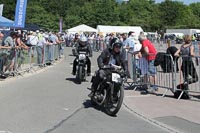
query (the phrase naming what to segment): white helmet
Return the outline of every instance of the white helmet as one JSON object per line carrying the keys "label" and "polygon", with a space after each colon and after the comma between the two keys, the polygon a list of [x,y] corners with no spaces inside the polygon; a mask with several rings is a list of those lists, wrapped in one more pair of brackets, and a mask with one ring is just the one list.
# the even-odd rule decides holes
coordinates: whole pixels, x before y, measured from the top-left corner
{"label": "white helmet", "polygon": [[83,36],[81,36],[80,39],[81,42],[87,42],[87,37]]}

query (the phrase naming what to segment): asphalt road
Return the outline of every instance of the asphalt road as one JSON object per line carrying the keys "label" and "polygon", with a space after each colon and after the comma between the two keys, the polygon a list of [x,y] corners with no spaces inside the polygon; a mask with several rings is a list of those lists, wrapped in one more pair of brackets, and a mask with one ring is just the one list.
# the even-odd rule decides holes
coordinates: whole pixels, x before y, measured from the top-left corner
{"label": "asphalt road", "polygon": [[[12,80],[4,82],[0,82],[0,133],[4,131],[9,131],[6,133],[165,133],[165,130],[146,121],[140,118],[129,111],[123,106],[116,117],[111,117],[104,113],[102,109],[98,107],[95,108],[90,105],[90,101],[88,97],[89,91],[85,88],[90,87],[90,77],[87,78],[89,82],[84,82],[83,84],[79,85],[74,82],[75,81],[74,76],[71,76],[73,56],[68,56],[72,53],[70,48],[65,48],[65,57],[63,61],[53,66],[38,74],[34,74],[30,76],[26,76],[23,78]],[[93,73],[97,69],[96,64],[96,58],[99,53],[94,53],[94,57],[92,59],[92,69]]]}

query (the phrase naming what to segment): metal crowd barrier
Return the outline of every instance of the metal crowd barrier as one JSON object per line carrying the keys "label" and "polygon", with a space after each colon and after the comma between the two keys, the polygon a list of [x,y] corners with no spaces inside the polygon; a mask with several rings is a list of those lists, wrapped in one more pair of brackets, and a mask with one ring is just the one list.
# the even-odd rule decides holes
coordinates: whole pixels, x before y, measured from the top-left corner
{"label": "metal crowd barrier", "polygon": [[[150,75],[147,73],[149,68],[149,63],[146,59],[146,56],[143,56],[142,58],[138,58],[137,54],[139,53],[137,52],[134,53],[128,52],[128,68],[132,82],[128,82],[129,86],[133,86],[135,91],[138,87],[142,87],[149,88],[150,86],[154,86],[158,88],[162,88],[166,89],[164,93],[163,92],[163,97],[166,95],[169,90],[173,92],[175,91],[175,76],[174,62],[172,56],[167,54],[163,57],[162,65],[159,65],[155,67],[157,72],[156,76],[155,74],[156,79],[154,83],[151,83],[149,77],[150,79]],[[155,56],[157,55],[148,55],[147,56]],[[168,65],[163,65],[166,64]]]}
{"label": "metal crowd barrier", "polygon": [[200,92],[200,83],[199,79],[200,69],[200,56],[190,57],[192,56],[181,56],[177,58],[173,58],[170,54],[161,53],[160,57],[163,56],[162,59],[158,65],[157,63],[156,70],[157,72],[156,77],[156,81],[152,84],[149,79],[149,75],[147,73],[148,80],[144,80],[144,76],[143,73],[149,69],[148,66],[149,65],[147,59],[146,61],[146,57],[140,58],[137,57],[137,52],[134,53],[128,52],[128,69],[130,74],[131,82],[127,82],[129,86],[134,86],[134,90],[135,90],[139,87],[144,87],[144,85],[147,87],[151,86],[155,86],[159,88],[163,88],[167,90],[163,93],[163,98],[167,93],[168,91],[175,92],[180,91],[180,94],[178,98],[179,100],[185,92],[186,93],[195,97],[199,96],[195,94]]}
{"label": "metal crowd barrier", "polygon": [[[60,45],[45,45],[43,46],[31,46],[29,50],[25,50],[13,48],[12,49],[0,49],[0,74],[4,74],[6,70],[5,68],[10,68],[10,66],[12,63],[12,62],[14,63],[13,70],[11,70],[9,71],[9,75],[15,76],[22,75],[23,72],[31,72],[32,69],[33,71],[35,66],[44,67],[49,63],[53,63],[54,61],[59,59],[61,54]],[[37,51],[40,50],[40,52]]]}
{"label": "metal crowd barrier", "polygon": [[[184,92],[190,95],[197,96],[194,94],[199,93],[200,93],[200,83],[199,79],[200,69],[200,56],[190,57],[192,56],[179,56],[181,57],[177,58],[176,59],[178,63],[178,67],[177,68],[179,69],[178,73],[175,74],[176,83],[177,87],[175,87],[176,90],[174,91],[181,91],[181,95],[177,98],[180,99]],[[190,93],[190,94],[188,93],[189,91]]]}

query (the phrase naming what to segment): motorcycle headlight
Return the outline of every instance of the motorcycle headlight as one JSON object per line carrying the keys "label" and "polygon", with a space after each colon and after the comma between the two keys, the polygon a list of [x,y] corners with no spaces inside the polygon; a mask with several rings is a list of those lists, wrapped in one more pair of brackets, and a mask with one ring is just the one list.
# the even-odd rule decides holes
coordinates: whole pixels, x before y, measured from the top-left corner
{"label": "motorcycle headlight", "polygon": [[86,59],[86,55],[84,54],[80,54],[79,56],[79,60],[83,60]]}

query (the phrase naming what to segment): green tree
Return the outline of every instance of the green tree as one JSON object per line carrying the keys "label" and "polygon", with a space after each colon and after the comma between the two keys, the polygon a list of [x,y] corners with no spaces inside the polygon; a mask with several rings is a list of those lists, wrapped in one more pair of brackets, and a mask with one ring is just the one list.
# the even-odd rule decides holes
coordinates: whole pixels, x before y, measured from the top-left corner
{"label": "green tree", "polygon": [[[43,28],[51,30],[59,30],[59,19],[63,17],[63,28],[66,29],[83,23],[96,28],[97,25],[125,25],[140,26],[146,31],[152,31],[169,28],[200,28],[200,3],[196,3],[189,5],[184,5],[183,2],[179,2],[170,0],[166,0],[161,3],[155,3],[155,0],[131,0],[127,3],[118,3],[114,0],[28,0],[27,10],[26,17],[26,23],[36,24]],[[17,0],[0,0],[0,3],[4,3],[4,7],[3,16],[8,18],[14,20],[15,8]]]}

